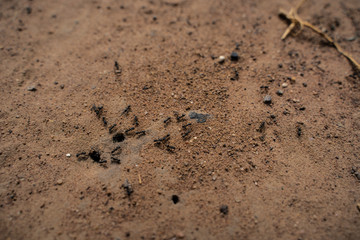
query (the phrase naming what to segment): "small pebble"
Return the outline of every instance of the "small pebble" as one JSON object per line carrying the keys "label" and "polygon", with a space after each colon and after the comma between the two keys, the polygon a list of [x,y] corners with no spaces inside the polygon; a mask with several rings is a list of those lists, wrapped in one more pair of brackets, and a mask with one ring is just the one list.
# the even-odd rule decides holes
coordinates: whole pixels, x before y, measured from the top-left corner
{"label": "small pebble", "polygon": [[68,153],[67,152],[66,157],[71,157],[71,155],[72,154]]}
{"label": "small pebble", "polygon": [[37,91],[37,88],[34,86],[30,86],[26,89],[29,91],[34,91],[32,92]]}
{"label": "small pebble", "polygon": [[60,87],[62,89],[64,89],[65,85],[63,84],[61,84]]}
{"label": "small pebble", "polygon": [[360,173],[359,172],[355,172],[354,174],[357,179],[360,180]]}
{"label": "small pebble", "polygon": [[225,62],[225,56],[219,56],[218,62],[221,64]]}
{"label": "small pebble", "polygon": [[56,184],[58,185],[62,185],[63,184],[63,180],[62,179],[58,179],[60,180],[57,180]]}
{"label": "small pebble", "polygon": [[221,205],[220,210],[221,213],[225,215],[227,215],[229,211],[228,206],[226,205]]}
{"label": "small pebble", "polygon": [[279,96],[282,96],[283,95],[283,91],[281,90],[277,90],[276,94]]}
{"label": "small pebble", "polygon": [[284,88],[285,88],[289,85],[287,83],[283,83],[282,86]]}
{"label": "small pebble", "polygon": [[270,95],[266,95],[264,98],[263,102],[266,104],[271,104],[272,100],[271,96]]}
{"label": "small pebble", "polygon": [[307,83],[303,83],[303,87],[307,87]]}
{"label": "small pebble", "polygon": [[231,61],[238,61],[239,59],[239,57],[237,53],[236,52],[232,52],[230,56]]}

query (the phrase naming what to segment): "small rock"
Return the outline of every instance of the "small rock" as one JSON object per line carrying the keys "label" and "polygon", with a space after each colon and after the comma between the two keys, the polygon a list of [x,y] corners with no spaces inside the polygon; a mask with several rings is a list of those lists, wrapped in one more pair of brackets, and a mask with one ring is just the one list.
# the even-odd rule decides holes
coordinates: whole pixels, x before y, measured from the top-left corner
{"label": "small rock", "polygon": [[277,90],[276,94],[279,96],[282,96],[284,92],[281,90]]}
{"label": "small rock", "polygon": [[29,91],[33,91],[33,92],[37,91],[37,88],[34,86],[30,86],[26,89]]}
{"label": "small rock", "polygon": [[210,116],[209,114],[205,114],[193,112],[190,112],[189,114],[189,118],[192,119],[197,119],[198,124],[199,123],[203,123],[207,121],[207,120]]}
{"label": "small rock", "polygon": [[360,203],[358,203],[357,206],[358,211],[360,212]]}
{"label": "small rock", "polygon": [[289,85],[287,83],[283,83],[282,86],[284,88],[285,88]]}
{"label": "small rock", "polygon": [[176,238],[183,239],[185,237],[184,233],[179,231],[179,232],[176,233]]}
{"label": "small rock", "polygon": [[65,85],[63,84],[61,84],[60,87],[62,89],[64,89]]}
{"label": "small rock", "polygon": [[272,100],[271,96],[270,95],[266,95],[264,98],[263,102],[266,104],[271,104]]}
{"label": "small rock", "polygon": [[359,172],[355,172],[354,174],[357,179],[360,180],[360,173]]}
{"label": "small rock", "polygon": [[228,206],[226,205],[221,205],[220,208],[220,212],[225,215],[227,215],[229,211]]}
{"label": "small rock", "polygon": [[58,185],[62,185],[63,184],[63,180],[62,179],[58,179],[60,180],[57,180],[56,184]]}
{"label": "small rock", "polygon": [[128,197],[130,197],[133,192],[134,192],[132,187],[128,180],[129,179],[126,179],[124,184],[122,186],[125,190]]}
{"label": "small rock", "polygon": [[307,83],[303,83],[303,87],[307,87]]}
{"label": "small rock", "polygon": [[238,61],[239,60],[239,56],[238,56],[237,52],[232,52],[230,56],[231,61]]}
{"label": "small rock", "polygon": [[71,157],[71,155],[72,154],[68,153],[67,152],[66,157]]}
{"label": "small rock", "polygon": [[225,61],[225,56],[219,56],[218,61],[220,64],[224,63]]}

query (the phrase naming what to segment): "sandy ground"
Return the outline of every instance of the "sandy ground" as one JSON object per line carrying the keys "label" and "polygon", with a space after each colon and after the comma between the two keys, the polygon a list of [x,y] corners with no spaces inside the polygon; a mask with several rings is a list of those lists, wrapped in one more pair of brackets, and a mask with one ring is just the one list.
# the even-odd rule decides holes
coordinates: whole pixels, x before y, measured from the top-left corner
{"label": "sandy ground", "polygon": [[[287,0],[142,0],[56,0],[0,0],[0,239],[360,239],[360,113],[359,76],[344,57],[308,29],[281,42],[280,37],[288,25],[278,15],[279,8],[289,9],[298,2]],[[360,61],[360,2],[356,0],[308,0],[299,11],[301,17],[319,27],[337,40],[344,49]],[[220,64],[218,57],[224,55],[226,60]],[[271,96],[271,102],[263,103],[267,95]]]}

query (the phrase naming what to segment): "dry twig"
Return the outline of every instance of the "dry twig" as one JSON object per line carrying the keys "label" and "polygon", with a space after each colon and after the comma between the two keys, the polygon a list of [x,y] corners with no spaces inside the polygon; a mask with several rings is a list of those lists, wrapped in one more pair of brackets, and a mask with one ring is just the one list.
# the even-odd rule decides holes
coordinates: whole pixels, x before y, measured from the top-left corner
{"label": "dry twig", "polygon": [[283,40],[291,33],[295,36],[299,34],[303,29],[305,27],[309,28],[316,33],[323,37],[332,46],[341,54],[348,59],[358,72],[359,70],[360,72],[360,66],[352,56],[348,53],[343,50],[340,45],[339,45],[328,35],[322,31],[317,27],[308,22],[301,19],[298,14],[298,10],[303,4],[306,0],[301,0],[297,6],[290,9],[290,10],[287,14],[284,10],[280,9],[280,16],[283,16],[291,23],[285,31],[281,38]]}

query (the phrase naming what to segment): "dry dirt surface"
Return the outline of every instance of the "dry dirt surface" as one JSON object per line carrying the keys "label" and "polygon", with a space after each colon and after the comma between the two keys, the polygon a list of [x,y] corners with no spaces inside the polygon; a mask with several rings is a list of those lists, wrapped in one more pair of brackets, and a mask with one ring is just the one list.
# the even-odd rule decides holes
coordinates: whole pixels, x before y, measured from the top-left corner
{"label": "dry dirt surface", "polygon": [[[278,16],[279,8],[289,10],[298,3],[292,0],[70,0],[0,0],[0,239],[271,239],[360,239],[360,77],[349,62],[319,36],[307,29],[282,41],[281,36],[289,24]],[[329,34],[356,59],[360,61],[360,2],[356,0],[309,0],[299,9],[300,16]]]}

